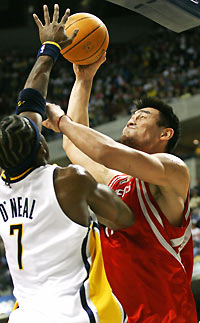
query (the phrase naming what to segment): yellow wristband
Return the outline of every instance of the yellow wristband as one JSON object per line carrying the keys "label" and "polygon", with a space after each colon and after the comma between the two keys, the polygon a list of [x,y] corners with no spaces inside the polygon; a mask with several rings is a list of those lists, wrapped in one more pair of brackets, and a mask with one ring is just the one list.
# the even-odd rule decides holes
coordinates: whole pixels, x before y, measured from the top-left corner
{"label": "yellow wristband", "polygon": [[56,46],[60,49],[58,50],[61,50],[61,46],[57,43],[52,41],[47,41],[45,42],[41,45],[47,44],[51,44]]}

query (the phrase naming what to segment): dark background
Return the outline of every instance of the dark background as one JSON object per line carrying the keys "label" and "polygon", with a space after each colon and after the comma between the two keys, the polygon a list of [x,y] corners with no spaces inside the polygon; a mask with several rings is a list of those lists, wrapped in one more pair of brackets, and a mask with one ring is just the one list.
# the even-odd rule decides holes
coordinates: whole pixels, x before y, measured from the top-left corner
{"label": "dark background", "polygon": [[41,20],[43,15],[42,10],[42,5],[47,4],[49,8],[50,14],[53,12],[54,3],[58,3],[60,8],[61,15],[65,12],[66,8],[70,8],[72,14],[79,12],[88,12],[97,15],[101,18],[109,18],[114,16],[127,15],[136,15],[132,11],[106,1],[92,0],[76,0],[60,1],[50,0],[46,1],[32,0],[19,0],[15,1],[11,0],[0,0],[0,28],[6,28],[21,27],[25,26],[29,23],[30,17],[32,13],[37,13]]}

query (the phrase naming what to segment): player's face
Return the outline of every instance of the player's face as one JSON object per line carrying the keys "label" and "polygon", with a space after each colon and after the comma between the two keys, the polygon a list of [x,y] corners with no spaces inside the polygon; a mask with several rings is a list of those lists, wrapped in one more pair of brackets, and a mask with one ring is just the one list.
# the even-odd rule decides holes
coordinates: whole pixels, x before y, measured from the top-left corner
{"label": "player's face", "polygon": [[149,153],[156,153],[157,148],[160,141],[161,134],[164,128],[159,126],[157,124],[160,119],[160,112],[153,108],[143,108],[143,109],[136,111],[131,117],[127,124],[123,130],[121,139],[121,143],[133,148]]}

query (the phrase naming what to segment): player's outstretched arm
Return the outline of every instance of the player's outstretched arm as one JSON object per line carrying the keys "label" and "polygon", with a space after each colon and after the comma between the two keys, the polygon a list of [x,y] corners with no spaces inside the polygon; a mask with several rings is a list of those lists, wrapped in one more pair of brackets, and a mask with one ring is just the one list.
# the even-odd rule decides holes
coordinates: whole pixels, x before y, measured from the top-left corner
{"label": "player's outstretched arm", "polygon": [[[68,106],[67,114],[71,117],[73,121],[84,125],[89,126],[88,106],[94,77],[97,71],[100,67],[106,60],[106,54],[104,53],[100,59],[96,62],[92,64],[86,66],[82,66],[74,64],[73,65],[74,72],[76,77],[74,85],[72,89]],[[63,147],[66,153],[66,154],[73,164],[80,164],[90,172],[98,182],[108,184],[115,174],[113,171],[95,162],[82,152],[65,136],[63,136]]]}
{"label": "player's outstretched arm", "polygon": [[80,166],[75,165],[71,165],[66,168],[58,169],[55,178],[55,189],[59,203],[64,212],[68,216],[74,221],[87,227],[89,223],[89,214],[90,216],[88,205],[96,215],[100,223],[104,224],[111,229],[116,230],[131,226],[134,222],[134,216],[129,208],[115,193],[112,189],[103,184],[98,184],[95,180],[85,169]]}
{"label": "player's outstretched arm", "polygon": [[[84,167],[95,179],[98,182],[108,185],[111,180],[115,175],[120,174],[121,174],[121,172],[111,169],[105,166],[89,157],[83,152],[82,153],[82,148],[78,147],[71,143],[74,143],[74,139],[78,139],[79,138],[75,138],[70,140],[68,144],[72,146],[72,150],[74,150],[73,155],[74,155],[78,156],[70,161],[74,164],[78,164]],[[44,126],[56,132],[60,132],[58,125],[59,118],[63,115],[64,115],[64,111],[58,105],[47,103],[47,107],[46,114],[48,118],[48,119],[43,122],[43,126]],[[93,129],[91,129],[82,125],[79,125],[82,126],[89,131]],[[62,132],[63,134],[67,134],[67,130]],[[73,122],[74,125],[75,123],[78,127],[79,124]],[[75,132],[72,133],[76,136]],[[70,136],[71,139],[74,136]]]}
{"label": "player's outstretched arm", "polygon": [[[49,105],[47,108],[47,114],[48,118],[47,123],[51,129],[51,125],[56,127],[57,130],[68,136],[71,141],[85,154],[96,162],[101,164],[108,168],[114,169],[118,171],[135,177],[152,184],[164,187],[170,187],[176,191],[178,186],[178,190],[181,195],[185,196],[187,193],[189,182],[189,174],[185,163],[178,158],[172,155],[164,153],[158,154],[149,154],[126,146],[115,141],[109,137],[94,130],[79,124],[73,122],[65,115],[59,118],[63,113],[59,106]],[[176,183],[182,183],[181,187]],[[184,188],[182,193],[182,187]]]}
{"label": "player's outstretched arm", "polygon": [[134,216],[128,206],[123,202],[121,198],[119,198],[113,190],[106,185],[102,184],[97,184],[96,188],[89,194],[88,199],[89,206],[96,215],[99,222],[104,225],[111,229],[116,230],[126,228],[134,224]]}
{"label": "player's outstretched arm", "polygon": [[[47,5],[43,5],[44,15],[44,19],[45,23],[43,25],[42,23],[36,14],[32,14],[39,31],[40,41],[44,46],[40,49],[40,53],[42,56],[35,64],[25,84],[25,88],[31,87],[37,90],[46,98],[47,92],[47,88],[51,69],[56,60],[58,55],[63,45],[66,46],[71,44],[74,38],[77,34],[78,30],[75,30],[68,38],[64,30],[64,26],[70,14],[70,10],[68,8],[59,23],[59,8],[58,4],[54,4],[54,11],[52,21],[50,19],[49,13]],[[56,47],[52,47],[47,50],[47,45],[55,45]],[[55,52],[55,58],[53,57],[54,55],[53,51],[55,51],[58,47],[59,51]],[[46,59],[43,58],[46,57]]]}
{"label": "player's outstretched arm", "polygon": [[[36,14],[33,15],[35,21],[38,27],[41,42],[43,45],[38,53],[38,57],[28,77],[24,87],[24,90],[20,92],[18,103],[17,113],[28,117],[32,119],[38,126],[41,131],[41,123],[44,116],[46,105],[45,98],[46,100],[49,79],[51,70],[59,55],[61,49],[63,45],[65,46],[70,45],[77,33],[76,29],[68,38],[64,31],[64,25],[67,20],[71,10],[67,9],[60,22],[58,22],[59,16],[59,6],[56,4],[54,7],[54,11],[52,21],[50,20],[48,8],[46,5],[43,6],[45,23],[43,25]],[[35,108],[37,105],[37,109]]]}
{"label": "player's outstretched arm", "polygon": [[106,60],[106,54],[104,53],[100,59],[96,62],[92,64],[84,66],[73,64],[73,68],[75,75],[75,82],[72,89],[70,96],[67,112],[71,119],[78,123],[89,126],[88,108],[94,76],[95,76],[97,71],[100,67]]}

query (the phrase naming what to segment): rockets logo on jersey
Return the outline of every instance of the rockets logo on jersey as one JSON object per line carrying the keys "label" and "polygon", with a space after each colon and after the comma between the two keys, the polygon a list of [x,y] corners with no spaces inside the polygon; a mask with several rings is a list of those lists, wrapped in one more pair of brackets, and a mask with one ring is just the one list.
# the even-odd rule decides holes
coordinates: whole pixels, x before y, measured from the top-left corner
{"label": "rockets logo on jersey", "polygon": [[127,186],[124,187],[126,188],[120,189],[115,190],[115,193],[119,196],[124,197],[125,195],[126,194],[130,192],[131,190],[131,185],[127,185]]}

